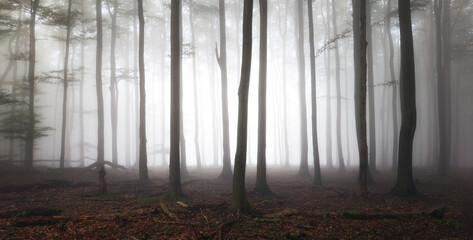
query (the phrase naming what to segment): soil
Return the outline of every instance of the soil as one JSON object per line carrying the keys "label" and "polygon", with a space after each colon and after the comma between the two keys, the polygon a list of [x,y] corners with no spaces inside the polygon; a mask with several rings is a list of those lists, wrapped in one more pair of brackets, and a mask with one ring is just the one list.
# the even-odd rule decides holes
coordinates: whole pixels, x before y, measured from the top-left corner
{"label": "soil", "polygon": [[107,194],[98,194],[98,170],[73,168],[61,169],[37,168],[27,173],[19,169],[0,169],[0,239],[473,239],[473,177],[471,169],[456,170],[447,176],[439,177],[432,171],[416,169],[414,173],[419,196],[407,198],[398,197],[387,194],[395,182],[395,174],[385,170],[373,176],[374,182],[369,185],[369,196],[365,198],[360,197],[356,169],[348,169],[344,174],[334,170],[323,169],[323,186],[314,187],[310,179],[302,179],[296,176],[297,168],[268,168],[268,182],[272,195],[259,195],[253,192],[255,177],[254,169],[247,172],[247,195],[253,211],[251,215],[234,214],[231,210],[231,184],[218,180],[219,169],[212,168],[199,171],[189,168],[190,177],[181,180],[186,197],[177,201],[167,201],[162,197],[167,187],[167,169],[150,169],[151,181],[139,182],[137,171],[106,168]]}

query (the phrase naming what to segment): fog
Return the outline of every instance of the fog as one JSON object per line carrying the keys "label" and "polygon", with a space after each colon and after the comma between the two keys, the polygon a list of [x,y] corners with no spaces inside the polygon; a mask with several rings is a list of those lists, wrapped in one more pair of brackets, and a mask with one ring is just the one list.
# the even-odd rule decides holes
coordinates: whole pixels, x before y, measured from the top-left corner
{"label": "fog", "polygon": [[[220,71],[214,51],[219,44],[218,1],[214,0],[183,1],[182,16],[183,57],[182,61],[183,123],[188,168],[196,168],[195,122],[198,117],[200,152],[203,166],[222,165],[222,109]],[[335,41],[340,51],[341,146],[346,166],[357,166],[359,161],[354,116],[354,89],[352,15],[351,1],[335,1],[337,33],[333,29],[331,1],[313,1],[316,57],[317,120],[320,160],[322,167],[332,164],[338,166],[337,134]],[[270,1],[268,12],[268,47],[266,160],[269,167],[288,163],[294,167],[300,164],[300,111],[295,33],[296,29],[295,6],[291,1]],[[84,165],[88,166],[97,160],[97,103],[95,79],[96,30],[95,25],[95,2],[85,0],[72,2],[73,20],[69,64],[70,80],[68,89],[65,167],[78,167],[81,160],[80,145],[84,145]],[[36,87],[35,108],[39,127],[49,127],[44,136],[35,140],[34,166],[59,167],[63,92],[62,73],[64,62],[66,29],[60,18],[67,13],[67,1],[45,0],[40,3],[36,25]],[[147,145],[148,165],[168,168],[170,142],[170,1],[145,0],[145,53]],[[415,1],[412,11],[412,22],[415,51],[417,124],[414,141],[413,166],[438,167],[439,143],[434,10],[432,1]],[[473,111],[469,105],[472,101],[473,85],[471,79],[473,26],[472,16],[473,6],[470,1],[454,0],[451,4],[450,110],[451,128],[451,167],[472,167]],[[138,155],[138,106],[137,23],[135,1],[120,1],[117,16],[116,68],[117,80],[118,132],[117,138],[118,164],[135,167]],[[373,1],[371,15],[372,31],[373,79],[374,99],[367,99],[374,102],[376,158],[378,168],[390,168],[393,164],[394,139],[393,130],[392,87],[398,87],[400,52],[398,16],[393,13],[391,25],[394,53],[393,59],[395,78],[390,80],[387,36],[385,25],[386,1]],[[2,1],[1,61],[0,72],[5,75],[0,85],[5,94],[11,94],[28,73],[28,63],[25,58],[14,60],[14,55],[28,54],[28,34],[29,4]],[[229,137],[232,162],[236,152],[238,95],[241,66],[243,1],[226,1],[226,14],[228,83]],[[254,8],[252,61],[249,100],[247,165],[256,167],[258,130],[259,18],[259,5],[256,0]],[[112,161],[112,146],[110,76],[111,12],[113,8],[110,2],[104,0],[102,12],[104,23],[103,77],[105,160]],[[2,133],[0,152],[2,160],[21,165],[24,157],[24,144],[21,138],[10,139],[8,117],[15,102],[1,105]],[[310,81],[308,28],[305,29],[305,56],[306,101],[310,103]],[[84,64],[81,66],[81,39],[84,39]],[[196,86],[193,82],[193,55],[196,63]],[[398,126],[401,124],[399,95],[397,100]],[[313,164],[313,149],[309,147],[309,165]],[[10,61],[16,62],[16,70],[7,68]],[[80,129],[81,110],[84,118],[84,129]],[[191,23],[194,30],[195,45],[192,44]],[[80,82],[83,78],[83,97],[80,96]],[[308,26],[308,19],[304,14],[304,26]],[[80,140],[80,131],[84,132],[84,141]],[[327,79],[331,86],[327,94]],[[308,103],[308,122],[311,115]],[[196,117],[195,100],[199,112]],[[17,99],[26,99],[21,96],[12,96]],[[9,146],[13,140],[13,153]],[[311,147],[312,138],[307,137]],[[306,131],[311,134],[311,125]]]}

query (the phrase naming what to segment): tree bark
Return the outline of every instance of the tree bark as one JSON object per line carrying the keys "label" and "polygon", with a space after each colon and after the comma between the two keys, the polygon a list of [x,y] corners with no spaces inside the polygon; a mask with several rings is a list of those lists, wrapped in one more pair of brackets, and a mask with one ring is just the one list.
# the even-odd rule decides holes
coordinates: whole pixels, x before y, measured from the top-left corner
{"label": "tree bark", "polygon": [[82,19],[81,26],[82,36],[81,34],[80,49],[80,58],[81,64],[79,90],[79,97],[80,101],[79,106],[79,140],[80,144],[79,149],[80,154],[79,165],[80,167],[84,167],[85,163],[84,164],[85,159],[85,155],[84,126],[84,93],[85,71],[85,24],[84,20],[85,16],[85,2],[82,2],[81,7],[81,15]]}
{"label": "tree bark", "polygon": [[368,96],[369,118],[369,169],[371,173],[376,173],[376,133],[375,110],[374,80],[373,51],[372,31],[371,20],[371,1],[367,1],[366,6],[366,36],[368,45],[367,46],[367,62],[368,84]]}
{"label": "tree bark", "polygon": [[247,146],[248,101],[248,96],[250,79],[251,63],[252,41],[252,22],[253,0],[244,0],[243,27],[243,40],[242,59],[240,84],[238,92],[239,100],[238,115],[237,146],[235,158],[233,181],[232,206],[233,212],[237,214],[240,213],[246,214],[251,212],[251,208],[247,199],[245,191],[245,177]]}
{"label": "tree bark", "polygon": [[366,197],[367,195],[367,182],[368,174],[367,172],[368,156],[366,119],[366,83],[367,79],[366,44],[366,0],[356,1],[358,0],[353,0],[353,27],[354,34],[355,78],[355,111],[356,129],[358,145],[359,160],[360,184],[361,196]]}
{"label": "tree bark", "polygon": [[227,76],[227,67],[226,44],[226,31],[225,8],[225,0],[219,0],[219,13],[220,35],[220,54],[218,53],[217,46],[215,50],[216,52],[217,62],[219,65],[221,73],[221,84],[222,106],[222,112],[223,140],[223,166],[222,171],[219,178],[226,181],[231,181],[232,177],[231,165],[229,137],[229,122],[228,111]]}
{"label": "tree bark", "polygon": [[298,65],[299,87],[300,117],[301,154],[301,158],[299,170],[298,175],[302,177],[310,177],[308,166],[308,152],[307,129],[306,97],[305,92],[305,69],[304,46],[304,37],[303,14],[303,6],[301,1],[296,1],[297,31],[296,37],[297,41],[297,61]]}
{"label": "tree bark", "polygon": [[145,77],[144,54],[144,29],[145,21],[144,23],[143,4],[143,0],[138,0],[139,32],[139,58],[140,94],[140,116],[139,133],[140,139],[139,170],[140,180],[145,181],[149,179],[148,173],[147,162],[147,149],[146,144],[147,140],[146,135],[146,104],[145,81]]}
{"label": "tree bark", "polygon": [[33,167],[34,149],[34,144],[35,114],[34,110],[35,96],[35,74],[36,52],[36,42],[35,31],[36,15],[40,0],[31,0],[30,8],[30,15],[31,17],[29,26],[30,30],[29,37],[29,56],[28,63],[29,61],[28,70],[28,92],[29,96],[28,101],[28,119],[27,132],[25,142],[25,148],[24,169],[29,170]]}
{"label": "tree bark", "polygon": [[412,171],[412,156],[413,142],[416,126],[416,105],[415,82],[415,68],[412,29],[411,16],[410,1],[399,1],[398,5],[399,13],[399,20],[401,39],[401,61],[400,84],[401,108],[401,114],[402,118],[399,145],[398,173],[396,185],[391,192],[394,194],[404,196],[416,195],[417,193],[413,180]]}
{"label": "tree bark", "polygon": [[179,146],[180,140],[180,125],[179,121],[180,117],[180,95],[181,63],[180,58],[181,54],[180,21],[180,17],[182,2],[181,0],[171,1],[171,20],[170,29],[171,35],[170,39],[171,49],[171,114],[170,127],[171,131],[170,138],[170,161],[169,184],[168,193],[172,198],[176,198],[182,195],[180,171],[180,150]]}
{"label": "tree bark", "polygon": [[64,168],[65,156],[65,146],[67,114],[68,80],[68,68],[69,56],[70,36],[72,28],[71,23],[71,16],[72,0],[68,1],[67,19],[67,23],[66,43],[65,56],[63,74],[63,97],[62,122],[61,141],[60,164],[60,168]]}
{"label": "tree bark", "polygon": [[320,164],[319,155],[317,129],[317,119],[316,84],[316,80],[315,57],[314,34],[313,18],[312,7],[312,2],[313,1],[309,0],[308,3],[309,31],[310,59],[311,79],[311,101],[312,119],[311,124],[312,122],[312,141],[314,164],[314,185],[318,186],[322,185]]}
{"label": "tree bark", "polygon": [[109,86],[111,101],[110,100],[111,106],[111,113],[112,141],[112,162],[116,164],[118,163],[117,135],[117,123],[118,119],[117,115],[118,107],[118,91],[116,73],[116,49],[117,27],[117,21],[118,1],[114,0],[112,2],[113,11],[110,12],[111,22],[111,35],[110,66],[110,86]]}
{"label": "tree bark", "polygon": [[392,37],[391,28],[391,0],[387,0],[386,19],[386,30],[388,35],[389,51],[389,63],[390,79],[392,87],[392,110],[393,132],[393,154],[392,159],[393,163],[392,164],[394,172],[397,170],[398,150],[398,140],[399,136],[398,135],[399,131],[398,127],[397,98],[397,86],[398,84],[395,78],[394,65],[394,45]]}
{"label": "tree bark", "polygon": [[104,158],[104,105],[103,101],[102,78],[102,58],[103,44],[102,40],[103,36],[102,23],[102,0],[96,0],[96,10],[97,32],[97,39],[96,62],[96,85],[98,116],[98,133],[97,156],[97,161],[99,170],[103,166]]}
{"label": "tree bark", "polygon": [[258,111],[258,138],[257,161],[257,174],[256,179],[255,192],[262,194],[269,194],[270,192],[267,182],[266,175],[266,93],[267,63],[267,31],[268,5],[267,0],[259,0],[260,10],[260,39],[259,80],[259,91],[258,98],[259,96]]}

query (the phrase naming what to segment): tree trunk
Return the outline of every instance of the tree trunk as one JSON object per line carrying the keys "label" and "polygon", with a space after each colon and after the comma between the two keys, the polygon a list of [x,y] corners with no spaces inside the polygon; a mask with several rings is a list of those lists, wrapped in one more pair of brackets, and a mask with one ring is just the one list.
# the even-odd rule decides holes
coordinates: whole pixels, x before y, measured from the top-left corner
{"label": "tree trunk", "polygon": [[[84,129],[84,92],[85,70],[85,24],[84,20],[81,23],[81,33],[82,31],[80,46],[80,58],[81,64],[79,90],[79,96],[80,100],[79,107],[79,139],[80,143],[79,150],[80,157],[79,161],[79,167],[84,167],[85,163],[84,164],[85,159],[84,156],[85,152]],[[85,18],[85,2],[82,2],[81,9],[81,15],[83,19]]]}
{"label": "tree trunk", "polygon": [[65,149],[66,127],[67,110],[68,84],[68,66],[69,56],[70,36],[72,28],[71,23],[71,16],[72,0],[68,0],[67,22],[67,26],[66,43],[65,56],[63,74],[63,105],[62,120],[61,143],[60,164],[60,168],[64,168],[65,154]]}
{"label": "tree trunk", "polygon": [[[326,118],[326,135],[325,133],[326,141],[326,163],[328,168],[333,168],[332,153],[332,141],[331,137],[332,133],[331,106],[331,76],[330,55],[330,51],[326,51],[324,56],[325,70],[327,83],[326,92],[327,97],[326,112],[325,116]],[[324,24],[326,32],[325,38],[325,42],[329,41],[330,35],[331,35],[331,31],[329,23],[329,11],[330,9],[329,0],[327,0],[326,8],[327,18],[326,20],[322,13],[322,17]]]}
{"label": "tree trunk", "polygon": [[171,1],[171,21],[170,30],[171,34],[170,38],[171,48],[171,113],[170,128],[171,132],[170,137],[170,163],[169,182],[168,193],[172,198],[176,198],[182,195],[180,171],[180,150],[179,146],[180,132],[180,125],[179,121],[180,117],[180,94],[181,64],[180,57],[181,53],[180,22],[180,17],[182,2],[179,0]]}
{"label": "tree trunk", "polygon": [[355,115],[359,157],[360,163],[359,167],[360,177],[360,185],[361,195],[366,198],[367,194],[367,182],[368,174],[367,172],[368,156],[366,120],[366,84],[367,78],[366,73],[367,69],[366,54],[366,0],[361,0],[359,3],[357,0],[353,0],[353,28],[354,34],[355,78]]}
{"label": "tree trunk", "polygon": [[145,181],[149,179],[148,175],[147,160],[147,154],[146,141],[147,143],[146,134],[146,105],[145,82],[145,77],[144,54],[144,29],[145,21],[144,23],[143,4],[143,0],[138,0],[139,32],[139,61],[140,91],[140,116],[139,133],[140,137],[139,164],[139,173],[141,181]]}
{"label": "tree trunk", "polygon": [[216,49],[217,61],[220,67],[221,73],[221,85],[222,105],[223,145],[223,166],[222,171],[219,178],[226,181],[231,181],[232,177],[231,164],[230,150],[229,135],[229,115],[228,111],[227,76],[227,67],[226,44],[226,31],[225,8],[225,0],[219,0],[220,43],[220,54],[219,56]]}
{"label": "tree trunk", "polygon": [[98,118],[98,135],[97,156],[98,170],[103,166],[104,158],[104,105],[103,101],[102,80],[102,53],[103,49],[102,36],[103,35],[102,28],[102,0],[96,0],[97,37],[96,63],[96,88],[97,96]]}
{"label": "tree trunk", "polygon": [[260,39],[259,80],[259,91],[258,98],[259,96],[258,111],[258,138],[257,161],[257,174],[256,179],[255,192],[262,194],[269,194],[270,192],[267,182],[266,175],[266,94],[267,62],[267,28],[268,6],[267,0],[259,0],[260,8]]}
{"label": "tree trunk", "polygon": [[36,42],[35,31],[36,15],[40,0],[31,0],[31,5],[30,14],[31,18],[29,26],[30,27],[29,40],[29,53],[28,80],[28,92],[29,96],[28,103],[28,119],[27,132],[25,142],[25,151],[24,166],[26,170],[30,170],[33,165],[34,142],[35,136],[34,137],[35,121],[34,103],[35,91],[35,74],[36,52]]}
{"label": "tree trunk", "polygon": [[320,165],[318,144],[317,127],[317,115],[316,92],[316,79],[315,58],[314,35],[313,17],[312,8],[312,1],[309,0],[308,3],[309,30],[310,59],[311,79],[311,101],[312,119],[311,124],[312,122],[312,134],[314,166],[314,185],[320,186],[322,184],[321,177],[321,172]]}
{"label": "tree trunk", "polygon": [[[181,151],[180,160],[180,171],[181,177],[188,177],[190,176],[187,169],[186,141],[184,133],[184,129],[183,98],[184,98],[183,91],[183,82],[182,75],[181,73],[180,78],[180,82],[181,80],[180,87],[180,117],[179,121],[180,127],[180,153]],[[180,51],[182,54],[182,41],[183,37],[182,20],[182,6],[179,11],[179,26],[180,24],[179,32],[180,42],[181,42],[180,49],[181,47]],[[182,59],[182,55],[178,55],[181,63],[179,64],[180,68],[180,72],[182,73]]]}
{"label": "tree trunk", "polygon": [[[138,32],[137,15],[133,14],[133,19],[134,51],[134,60],[133,73],[135,96],[135,158],[134,167],[137,168],[139,164],[140,144],[139,128],[140,116],[139,111],[140,105],[139,107],[140,102],[139,95],[139,89],[138,66]],[[134,11],[138,13],[137,1],[134,1]]]}
{"label": "tree trunk", "polygon": [[404,196],[416,195],[417,193],[413,180],[412,171],[412,154],[413,142],[416,126],[416,105],[415,82],[415,70],[414,55],[411,16],[410,1],[399,1],[398,5],[399,11],[399,22],[401,38],[401,62],[400,85],[401,107],[401,114],[402,118],[399,145],[398,173],[396,185],[391,192],[394,194]]}
{"label": "tree trunk", "polygon": [[111,102],[111,113],[112,141],[112,163],[118,164],[117,134],[117,123],[118,119],[117,115],[118,107],[118,91],[116,75],[116,50],[117,26],[117,21],[118,1],[114,0],[112,2],[113,12],[110,12],[111,22],[111,35],[110,66],[110,85],[109,87],[111,99],[110,104]]}
{"label": "tree trunk", "polygon": [[196,62],[196,50],[195,52],[196,46],[194,24],[192,5],[192,0],[189,1],[190,6],[189,15],[189,23],[191,31],[191,44],[193,49],[192,60],[193,81],[194,89],[194,113],[195,123],[194,130],[195,128],[194,143],[196,155],[197,169],[201,169],[202,167],[200,150],[199,141],[199,112],[198,95],[197,78],[196,67],[197,69]]}
{"label": "tree trunk", "polygon": [[372,173],[376,173],[376,133],[375,110],[374,82],[373,51],[372,31],[371,20],[371,1],[367,1],[366,6],[366,22],[366,36],[368,44],[367,47],[367,62],[368,84],[368,91],[369,123],[369,169]]}
{"label": "tree trunk", "polygon": [[232,205],[233,212],[237,214],[240,213],[246,214],[251,212],[251,208],[247,199],[245,191],[245,179],[247,140],[248,107],[248,97],[250,77],[251,65],[252,39],[252,24],[253,0],[244,0],[243,27],[243,40],[242,59],[240,84],[238,92],[239,97],[238,118],[237,141],[237,146],[235,160],[233,182]]}
{"label": "tree trunk", "polygon": [[392,159],[393,163],[393,170],[397,171],[396,170],[397,166],[398,154],[398,134],[399,132],[398,127],[397,98],[397,86],[398,84],[395,78],[394,65],[394,49],[392,36],[391,29],[391,0],[387,0],[386,19],[386,30],[388,35],[389,51],[389,63],[390,79],[392,87],[392,110],[393,132],[393,154]]}
{"label": "tree trunk", "polygon": [[310,177],[308,166],[308,153],[307,130],[306,96],[305,93],[305,69],[304,46],[304,37],[303,14],[303,6],[301,1],[296,1],[297,31],[296,37],[297,41],[297,58],[299,77],[299,95],[301,119],[300,127],[301,141],[301,160],[298,175],[302,177]]}
{"label": "tree trunk", "polygon": [[[345,166],[342,147],[341,132],[341,97],[340,74],[340,57],[338,41],[335,41],[335,61],[336,67],[335,65],[336,81],[337,103],[337,118],[336,122],[337,142],[338,157],[339,165],[339,172],[345,172]],[[333,22],[332,20],[333,26],[334,36],[337,36],[338,32],[337,31],[337,24],[336,20],[337,18],[336,11],[335,0],[332,0],[332,16]]]}

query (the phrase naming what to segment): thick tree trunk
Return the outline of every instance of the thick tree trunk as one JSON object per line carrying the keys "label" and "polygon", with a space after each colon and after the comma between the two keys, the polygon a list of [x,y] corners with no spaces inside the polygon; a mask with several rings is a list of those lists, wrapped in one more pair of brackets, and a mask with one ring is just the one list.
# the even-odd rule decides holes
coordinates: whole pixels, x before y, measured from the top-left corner
{"label": "thick tree trunk", "polygon": [[65,156],[65,146],[67,115],[68,82],[68,68],[69,56],[70,36],[72,28],[71,23],[71,16],[72,0],[68,0],[67,22],[67,26],[66,41],[65,56],[63,74],[63,98],[62,121],[61,141],[60,164],[60,168],[64,168]]}
{"label": "thick tree trunk", "polygon": [[368,45],[367,46],[367,63],[368,85],[368,96],[369,118],[369,169],[372,173],[376,173],[376,133],[375,110],[374,82],[373,49],[372,33],[371,18],[371,1],[367,1],[366,6],[366,37]]}
{"label": "thick tree trunk", "polygon": [[[184,118],[183,109],[184,111],[183,102],[183,97],[184,99],[183,90],[183,81],[182,74],[180,76],[180,111],[180,117],[179,121],[180,127],[180,150],[181,154],[180,157],[180,171],[181,177],[188,177],[190,176],[187,169],[186,143],[184,131],[184,121],[183,116]],[[182,54],[182,41],[183,37],[182,20],[182,6],[179,11],[179,25],[181,26],[179,29],[179,35],[181,44],[180,47],[180,51]],[[180,67],[180,72],[182,73],[182,55],[179,55]]]}
{"label": "thick tree trunk", "polygon": [[298,65],[299,87],[299,97],[301,118],[300,119],[301,152],[301,158],[299,170],[298,175],[302,177],[310,177],[308,166],[308,152],[307,129],[306,97],[305,92],[305,69],[304,46],[304,37],[303,14],[303,8],[302,1],[296,1],[297,30],[297,61]]}
{"label": "thick tree trunk", "polygon": [[111,102],[111,113],[112,141],[112,162],[116,164],[118,163],[117,135],[117,123],[118,119],[117,115],[118,107],[118,91],[116,73],[116,49],[117,27],[117,18],[118,4],[118,0],[113,0],[112,3],[113,10],[110,14],[111,20],[111,35],[110,66],[110,85],[109,87],[111,99],[110,104]]}
{"label": "thick tree trunk", "polygon": [[29,61],[28,72],[28,88],[29,92],[28,105],[28,121],[26,137],[25,142],[25,149],[24,168],[27,170],[31,169],[33,165],[34,142],[35,136],[34,137],[35,121],[34,103],[35,91],[35,74],[36,52],[36,42],[35,31],[36,15],[40,0],[31,0],[31,4],[30,15],[31,17],[29,26],[30,30],[29,37],[29,56],[28,63]]}
{"label": "thick tree trunk", "polygon": [[170,39],[171,49],[171,113],[170,128],[171,132],[170,137],[170,163],[169,182],[168,193],[170,197],[175,198],[182,196],[180,170],[180,150],[179,146],[180,142],[180,125],[179,121],[180,117],[180,94],[181,64],[180,57],[181,53],[180,22],[180,16],[182,3],[181,0],[171,1],[171,20],[170,29],[171,35]]}
{"label": "thick tree trunk", "polygon": [[146,141],[147,143],[146,134],[146,105],[145,82],[145,77],[144,54],[144,29],[145,21],[144,23],[143,4],[143,0],[138,0],[139,30],[139,64],[140,86],[140,118],[139,131],[140,139],[139,170],[140,180],[145,181],[149,179],[148,175],[147,160],[147,154]]}
{"label": "thick tree trunk", "polygon": [[262,194],[266,194],[270,193],[266,177],[266,94],[267,62],[267,28],[268,6],[267,0],[259,0],[260,10],[260,39],[259,80],[259,91],[258,98],[259,96],[258,111],[258,138],[257,161],[257,174],[256,179],[255,192]]}
{"label": "thick tree trunk", "polygon": [[355,68],[355,115],[359,157],[360,163],[359,167],[360,177],[360,185],[361,195],[365,197],[367,196],[367,185],[368,175],[367,171],[368,157],[366,118],[366,83],[367,79],[366,44],[366,0],[361,0],[359,3],[358,0],[353,0],[353,20]]}
{"label": "thick tree trunk", "polygon": [[216,49],[217,61],[220,67],[221,73],[221,85],[222,105],[223,145],[223,166],[222,171],[219,178],[226,181],[230,181],[232,179],[231,162],[230,152],[229,133],[229,120],[228,105],[227,82],[227,67],[226,44],[226,31],[225,8],[225,0],[219,0],[219,13],[220,35],[220,54],[219,56]]}
{"label": "thick tree trunk", "polygon": [[[340,173],[345,171],[345,166],[342,147],[341,132],[341,97],[340,74],[340,57],[338,41],[335,41],[335,61],[336,67],[335,65],[336,81],[337,103],[337,118],[336,123],[337,145],[338,156],[339,168]],[[332,0],[332,20],[333,26],[334,36],[337,36],[338,32],[337,31],[337,23],[336,19],[337,19],[336,11],[335,0]]]}
{"label": "thick tree trunk", "polygon": [[251,212],[251,208],[247,199],[245,189],[245,179],[247,140],[248,106],[248,96],[250,79],[251,63],[252,41],[252,22],[253,0],[244,0],[243,27],[243,40],[242,59],[240,84],[238,92],[239,97],[238,118],[237,141],[237,146],[235,160],[233,181],[232,208],[234,213],[241,213],[245,214]]}
{"label": "thick tree trunk", "polygon": [[103,166],[104,158],[104,105],[103,101],[102,78],[102,54],[103,48],[102,37],[103,33],[102,26],[102,0],[96,0],[97,37],[96,63],[96,84],[98,116],[98,137],[97,152],[97,156],[98,170]]}
{"label": "thick tree trunk", "polygon": [[399,11],[399,20],[401,39],[401,74],[400,72],[401,112],[402,118],[399,145],[398,174],[396,184],[392,191],[393,194],[404,196],[408,196],[418,194],[413,181],[412,168],[412,154],[413,142],[416,126],[416,105],[415,82],[415,70],[414,55],[411,16],[410,1],[399,1],[398,5]]}
{"label": "thick tree trunk", "polygon": [[318,186],[322,184],[321,177],[321,172],[320,165],[318,144],[317,127],[317,115],[316,92],[316,80],[315,57],[314,34],[313,18],[312,7],[312,1],[309,0],[308,3],[309,30],[310,59],[311,79],[311,101],[312,119],[311,124],[312,122],[312,141],[314,164],[314,185]]}

